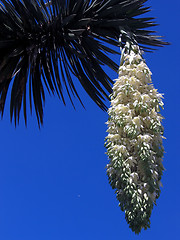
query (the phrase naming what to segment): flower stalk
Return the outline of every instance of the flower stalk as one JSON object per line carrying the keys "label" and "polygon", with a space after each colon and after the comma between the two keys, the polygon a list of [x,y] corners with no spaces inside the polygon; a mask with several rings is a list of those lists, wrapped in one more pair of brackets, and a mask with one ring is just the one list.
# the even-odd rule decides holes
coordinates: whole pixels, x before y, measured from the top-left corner
{"label": "flower stalk", "polygon": [[142,57],[141,51],[137,45],[126,44],[122,56],[118,79],[116,79],[113,88],[113,92],[111,96],[111,106],[108,111],[109,119],[107,123],[108,127],[108,135],[105,142],[108,157],[110,161],[107,165],[107,174],[112,188],[116,190],[116,194],[121,210],[125,212],[125,217],[131,229],[136,233],[140,233],[142,228],[146,229],[150,227],[150,218],[153,207],[160,194],[161,179],[164,168],[163,169],[162,160],[164,151],[162,143],[163,127],[161,122],[163,118],[160,114],[160,108],[163,108],[162,95],[157,92],[152,83],[151,72]]}

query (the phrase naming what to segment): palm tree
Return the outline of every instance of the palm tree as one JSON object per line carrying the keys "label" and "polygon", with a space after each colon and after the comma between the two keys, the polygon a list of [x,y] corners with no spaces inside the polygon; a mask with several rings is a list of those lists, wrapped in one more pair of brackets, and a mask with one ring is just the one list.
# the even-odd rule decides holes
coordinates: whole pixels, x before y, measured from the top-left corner
{"label": "palm tree", "polygon": [[[107,174],[112,187],[116,192],[120,207],[125,213],[126,219],[130,227],[135,233],[139,233],[143,228],[147,229],[150,225],[150,217],[153,206],[160,193],[161,178],[163,170],[162,160],[163,154],[162,138],[163,130],[161,123],[162,117],[159,113],[159,106],[162,106],[161,94],[158,94],[151,83],[151,74],[142,57],[141,50],[150,51],[169,43],[163,41],[161,37],[156,35],[154,31],[146,29],[156,25],[153,18],[148,17],[140,18],[139,16],[150,11],[150,7],[145,7],[146,0],[30,0],[0,0],[0,111],[3,117],[6,98],[9,87],[12,81],[10,109],[11,122],[14,116],[15,125],[19,121],[20,111],[23,103],[24,119],[27,124],[26,102],[28,88],[30,109],[32,113],[32,97],[39,126],[43,123],[43,110],[45,99],[45,87],[50,94],[57,94],[65,105],[64,87],[73,106],[73,97],[77,97],[83,106],[83,104],[74,84],[74,79],[78,79],[87,93],[102,110],[106,111],[107,107],[105,103],[106,98],[111,100],[111,106],[109,110],[108,133],[105,144],[110,162],[107,166]],[[122,51],[120,68],[107,54],[120,54],[110,47],[113,45],[121,47]],[[102,67],[106,65],[115,71],[119,71],[119,77],[114,84]]]}
{"label": "palm tree", "polygon": [[[151,51],[156,47],[162,46],[168,43],[161,40],[161,37],[154,35],[154,31],[146,29],[156,25],[151,17],[139,18],[139,16],[150,11],[149,7],[145,7],[144,3],[148,0],[48,0],[1,0],[0,3],[0,75],[0,111],[3,117],[6,98],[9,87],[12,81],[10,111],[11,121],[14,115],[15,126],[19,119],[20,111],[23,102],[24,119],[26,124],[27,120],[26,105],[27,95],[29,95],[30,108],[32,112],[32,97],[39,126],[43,123],[43,108],[45,100],[45,87],[50,94],[56,93],[65,105],[64,87],[74,107],[74,105],[72,97],[76,96],[83,105],[74,83],[74,79],[77,78],[85,90],[95,103],[103,110],[107,110],[105,99],[109,99],[109,96],[112,92],[112,80],[103,69],[103,65],[106,65],[115,71],[118,71],[118,65],[111,59],[107,55],[108,53],[119,54],[109,46],[112,45],[123,47],[128,39],[134,39],[142,50]],[[121,34],[121,42],[118,41]],[[29,94],[26,93],[29,88]]]}

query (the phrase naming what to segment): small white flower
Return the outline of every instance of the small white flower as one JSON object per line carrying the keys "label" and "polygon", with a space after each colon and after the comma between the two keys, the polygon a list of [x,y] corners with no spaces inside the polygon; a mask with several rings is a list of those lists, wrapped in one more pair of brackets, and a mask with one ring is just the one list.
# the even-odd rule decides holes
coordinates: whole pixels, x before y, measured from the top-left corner
{"label": "small white flower", "polygon": [[138,136],[138,140],[142,142],[149,143],[152,139],[152,137],[150,135],[146,134],[144,135],[140,135]]}
{"label": "small white flower", "polygon": [[138,189],[138,193],[141,194],[142,194],[142,190],[140,189]]}
{"label": "small white flower", "polygon": [[141,124],[141,120],[139,116],[138,117],[134,117],[133,120],[132,120],[135,125],[138,126],[139,129],[142,125]]}
{"label": "small white flower", "polygon": [[144,197],[147,201],[148,199],[148,197],[147,193],[144,193]]}
{"label": "small white flower", "polygon": [[145,103],[147,103],[151,101],[151,97],[147,94],[143,94],[141,97],[142,101]]}
{"label": "small white flower", "polygon": [[125,146],[124,145],[120,145],[119,148],[120,152],[122,153],[126,153],[126,151],[127,151]]}
{"label": "small white flower", "polygon": [[132,172],[134,173],[131,173],[131,176],[134,182],[137,183],[139,178],[138,174],[136,172]]}

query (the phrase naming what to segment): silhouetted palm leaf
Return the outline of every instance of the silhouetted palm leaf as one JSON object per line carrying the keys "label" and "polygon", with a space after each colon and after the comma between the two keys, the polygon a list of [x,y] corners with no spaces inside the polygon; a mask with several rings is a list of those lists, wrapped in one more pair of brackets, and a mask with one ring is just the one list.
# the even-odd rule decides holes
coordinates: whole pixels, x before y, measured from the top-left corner
{"label": "silhouetted palm leaf", "polygon": [[148,7],[144,7],[144,3],[148,0],[53,0],[49,1],[39,0],[1,0],[0,3],[0,76],[0,110],[3,116],[6,97],[9,86],[12,80],[11,101],[10,109],[11,121],[14,115],[15,125],[19,117],[21,106],[23,101],[25,123],[26,121],[26,94],[27,84],[29,84],[29,88],[30,108],[32,109],[32,95],[38,121],[39,125],[43,123],[43,103],[45,99],[44,85],[49,92],[54,94],[56,92],[65,104],[64,93],[64,86],[73,105],[72,96],[77,96],[81,102],[72,79],[73,74],[80,82],[87,93],[102,110],[107,110],[104,101],[112,90],[111,85],[112,81],[102,68],[104,64],[117,71],[118,65],[105,55],[111,53],[116,54],[117,52],[102,44],[107,43],[118,46],[120,33],[123,31],[122,39],[122,45],[126,42],[128,38],[133,38],[145,51],[165,44],[158,36],[153,36],[154,32],[149,30],[143,30],[149,27],[155,26],[152,18],[136,18],[140,15],[150,11]]}

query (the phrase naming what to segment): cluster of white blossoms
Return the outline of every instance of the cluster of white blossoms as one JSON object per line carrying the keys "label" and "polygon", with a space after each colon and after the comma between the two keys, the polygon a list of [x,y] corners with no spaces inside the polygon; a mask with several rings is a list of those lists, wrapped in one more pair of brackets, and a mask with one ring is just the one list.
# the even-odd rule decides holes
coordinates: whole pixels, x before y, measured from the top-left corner
{"label": "cluster of white blossoms", "polygon": [[163,128],[161,122],[163,118],[159,112],[161,106],[163,108],[162,95],[158,93],[152,84],[151,73],[144,60],[138,47],[133,45],[129,54],[124,54],[122,63],[119,69],[119,78],[115,80],[111,97],[111,106],[108,111],[109,119],[107,123],[108,127],[106,141],[105,145],[107,149],[107,153],[110,161],[107,167],[107,172],[110,184],[116,191],[118,201],[121,208],[125,213],[126,219],[130,227],[135,233],[139,233],[142,228],[147,229],[150,225],[150,219],[152,208],[160,194],[161,178],[163,170],[162,160],[164,151],[162,144],[162,140]]}

